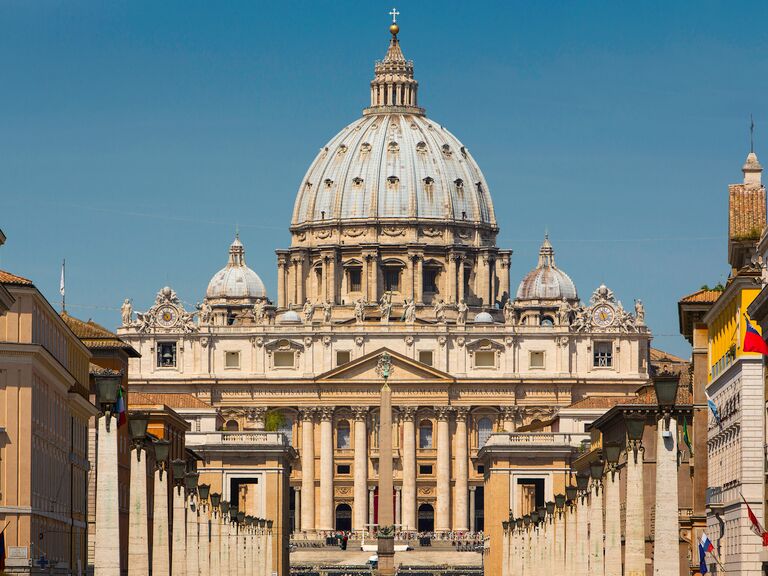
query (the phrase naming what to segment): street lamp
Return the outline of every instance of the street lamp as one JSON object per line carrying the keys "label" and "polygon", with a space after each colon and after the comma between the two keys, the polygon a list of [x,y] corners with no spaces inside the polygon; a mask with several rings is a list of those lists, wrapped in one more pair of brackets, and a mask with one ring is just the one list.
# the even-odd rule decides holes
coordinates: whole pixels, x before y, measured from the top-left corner
{"label": "street lamp", "polygon": [[576,479],[578,491],[583,493],[587,491],[589,482],[589,475],[581,472],[576,474]]}
{"label": "street lamp", "polygon": [[618,466],[619,459],[621,454],[622,446],[620,442],[614,441],[604,443],[603,448],[603,453],[607,462],[611,474],[611,478],[613,479]]}
{"label": "street lamp", "polygon": [[198,493],[199,497],[202,502],[207,503],[209,497],[210,489],[210,484],[198,484]]}
{"label": "street lamp", "polygon": [[548,501],[545,505],[547,516],[549,517],[550,521],[553,519],[553,515],[555,510],[556,503],[553,501]]}
{"label": "street lamp", "polygon": [[222,516],[225,520],[229,513],[230,506],[229,502],[225,500],[221,500],[220,504],[220,508]]}
{"label": "street lamp", "polygon": [[198,485],[199,475],[197,472],[188,472],[184,477],[185,486],[188,494],[193,494],[196,490]]}
{"label": "street lamp", "polygon": [[566,499],[569,501],[573,502],[576,500],[578,493],[578,489],[576,486],[572,485],[568,485],[565,490],[566,490]]}
{"label": "street lamp", "polygon": [[595,483],[599,483],[602,479],[603,474],[604,464],[601,460],[596,460],[590,463],[590,477]]}
{"label": "street lamp", "polygon": [[566,500],[566,495],[561,493],[555,495],[555,505],[558,510],[558,511],[562,512],[564,508]]}
{"label": "street lamp", "polygon": [[237,521],[237,517],[239,510],[238,504],[231,504],[230,502],[229,509],[230,521],[234,523],[235,522]]}
{"label": "street lamp", "polygon": [[528,514],[523,516],[523,523],[525,528],[529,528],[528,527],[530,524],[532,519],[530,514]]}
{"label": "street lamp", "polygon": [[166,439],[153,439],[153,445],[155,457],[155,463],[156,467],[160,472],[160,477],[162,480],[162,473],[166,470],[170,447],[170,442]]}
{"label": "street lamp", "polygon": [[642,449],[642,441],[646,422],[646,418],[645,414],[638,412],[624,412],[624,420],[630,445],[633,451],[635,463],[637,463],[637,459],[638,451]]}
{"label": "street lamp", "polygon": [[273,530],[272,529],[273,524],[273,520],[266,520],[266,526],[269,531]]}
{"label": "street lamp", "polygon": [[118,394],[123,376],[121,372],[109,370],[103,370],[102,373],[94,377],[96,400],[100,410],[106,417],[106,430],[110,431],[110,420],[115,411],[118,398]]}
{"label": "street lamp", "polygon": [[210,495],[210,499],[211,505],[214,509],[218,509],[220,507],[221,501],[221,494],[219,493],[211,493]]}
{"label": "street lamp", "polygon": [[245,518],[245,513],[242,511],[238,511],[236,515],[236,519],[238,523],[238,524],[242,524]]}
{"label": "street lamp", "polygon": [[129,432],[133,446],[136,450],[137,456],[137,461],[140,461],[141,450],[143,447],[146,440],[147,429],[149,421],[149,414],[145,412],[130,412],[128,420]]}
{"label": "street lamp", "polygon": [[653,383],[660,412],[663,414],[665,422],[665,431],[669,432],[669,427],[671,412],[676,400],[679,383],[678,377],[674,376],[670,377],[658,377],[654,379]]}

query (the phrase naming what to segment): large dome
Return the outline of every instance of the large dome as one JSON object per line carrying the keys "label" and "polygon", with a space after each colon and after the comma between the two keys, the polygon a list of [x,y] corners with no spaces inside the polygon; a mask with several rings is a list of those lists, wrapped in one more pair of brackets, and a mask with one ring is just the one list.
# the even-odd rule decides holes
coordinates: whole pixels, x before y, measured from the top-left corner
{"label": "large dome", "polygon": [[243,299],[251,300],[267,298],[265,286],[259,276],[245,264],[244,247],[240,240],[236,238],[229,248],[229,259],[227,265],[213,276],[209,283],[206,293],[206,298],[213,301],[220,300]]}
{"label": "large dome", "polygon": [[394,27],[386,57],[375,64],[375,76],[371,83],[371,106],[363,111],[363,116],[343,129],[321,149],[299,186],[292,219],[293,229],[309,226],[400,220],[469,225],[482,228],[497,228],[488,186],[479,167],[461,141],[442,126],[426,118],[424,109],[417,106],[418,83],[413,77],[413,63],[404,58],[397,36],[398,27]]}
{"label": "large dome", "polygon": [[537,267],[527,274],[518,287],[517,300],[559,300],[563,299],[574,300],[578,299],[576,288],[569,276],[555,265],[554,248],[546,236],[540,249]]}
{"label": "large dome", "polygon": [[447,220],[496,225],[493,207],[487,184],[479,167],[463,144],[445,128],[420,114],[369,114],[343,128],[320,152],[310,167],[299,189],[293,216],[292,225],[348,220],[391,219]]}

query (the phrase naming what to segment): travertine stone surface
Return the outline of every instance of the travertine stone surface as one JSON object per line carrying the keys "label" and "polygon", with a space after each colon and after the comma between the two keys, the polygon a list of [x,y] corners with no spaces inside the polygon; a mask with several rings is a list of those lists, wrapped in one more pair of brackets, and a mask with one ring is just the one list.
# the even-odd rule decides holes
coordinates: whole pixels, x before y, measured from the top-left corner
{"label": "travertine stone surface", "polygon": [[106,428],[106,418],[101,416],[98,420],[98,459],[97,492],[99,496],[96,509],[95,566],[95,571],[98,576],[120,576],[120,564],[119,505],[117,489],[118,484],[117,433],[117,422],[112,421],[109,433]]}
{"label": "travertine stone surface", "polygon": [[169,576],[170,572],[169,546],[168,503],[168,474],[157,469],[154,474],[154,497],[152,555],[152,576]]}
{"label": "travertine stone surface", "polygon": [[654,576],[678,576],[680,571],[679,534],[678,518],[677,443],[677,424],[675,418],[670,418],[669,427],[670,436],[664,437],[665,426],[661,422],[657,428],[656,477],[655,481],[656,491],[654,525],[654,551],[653,566]]}
{"label": "travertine stone surface", "polygon": [[[146,576],[149,572],[149,539],[147,513],[147,458],[145,450],[137,448],[131,455],[131,472],[129,518],[129,535],[128,572],[129,576]],[[135,453],[141,453],[141,461],[137,461]]]}
{"label": "travertine stone surface", "polygon": [[600,481],[593,485],[590,500],[590,559],[589,572],[590,576],[604,576],[604,536],[603,513],[603,491]]}
{"label": "travertine stone surface", "polygon": [[619,472],[608,471],[604,479],[605,505],[605,576],[622,576],[621,524],[620,485]]}
{"label": "travertine stone surface", "polygon": [[172,550],[172,570],[171,572],[173,576],[187,576],[186,567],[186,505],[184,488],[173,487],[173,517]]}
{"label": "travertine stone surface", "polygon": [[628,454],[627,463],[627,489],[625,531],[625,576],[644,576],[646,572],[645,567],[645,514],[643,480],[643,468],[644,450],[638,450],[636,463],[634,453]]}

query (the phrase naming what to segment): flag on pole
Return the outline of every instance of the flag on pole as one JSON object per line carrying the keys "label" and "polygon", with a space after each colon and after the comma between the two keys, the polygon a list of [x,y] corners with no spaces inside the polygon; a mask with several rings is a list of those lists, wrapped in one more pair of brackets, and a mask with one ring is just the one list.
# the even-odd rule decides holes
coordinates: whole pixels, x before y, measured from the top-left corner
{"label": "flag on pole", "polygon": [[742,499],[747,507],[748,516],[751,524],[751,531],[759,537],[761,538],[763,547],[768,546],[768,532],[765,531],[759,522],[742,494],[740,494]]}
{"label": "flag on pole", "polygon": [[704,532],[703,532],[698,546],[699,550],[699,558],[700,562],[699,567],[699,571],[701,575],[708,573],[708,569],[706,561],[706,554],[713,552],[714,546]]}
{"label": "flag on pole", "polygon": [[768,355],[768,346],[760,334],[745,315],[746,323],[746,328],[743,349],[744,352],[757,352],[764,355]]}
{"label": "flag on pole", "polygon": [[685,416],[683,416],[683,440],[689,451],[689,456],[693,458],[693,450],[689,436],[687,424],[687,420]]}
{"label": "flag on pole", "polygon": [[722,428],[722,424],[716,404],[714,402],[705,390],[705,394],[707,401],[707,403],[711,411],[716,422],[720,428]]}
{"label": "flag on pole", "polygon": [[122,390],[122,386],[118,390],[118,394],[116,406],[117,415],[118,423],[118,427],[122,426],[127,420],[125,399]]}

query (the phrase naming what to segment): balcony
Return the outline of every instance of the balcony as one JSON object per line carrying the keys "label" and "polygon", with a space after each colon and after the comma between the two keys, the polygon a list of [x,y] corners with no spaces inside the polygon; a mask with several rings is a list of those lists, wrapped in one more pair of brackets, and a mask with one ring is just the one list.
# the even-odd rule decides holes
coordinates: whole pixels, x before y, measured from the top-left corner
{"label": "balcony", "polygon": [[286,435],[280,432],[245,431],[241,432],[215,431],[217,432],[186,432],[186,442],[190,447],[195,446],[212,446],[219,445],[228,446],[259,447],[289,447],[290,444]]}
{"label": "balcony", "polygon": [[716,486],[707,488],[706,495],[706,505],[711,511],[716,512],[723,509],[725,500],[722,486]]}

